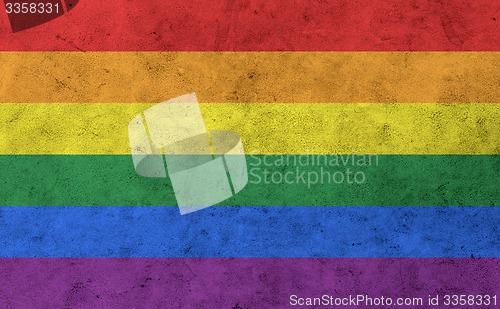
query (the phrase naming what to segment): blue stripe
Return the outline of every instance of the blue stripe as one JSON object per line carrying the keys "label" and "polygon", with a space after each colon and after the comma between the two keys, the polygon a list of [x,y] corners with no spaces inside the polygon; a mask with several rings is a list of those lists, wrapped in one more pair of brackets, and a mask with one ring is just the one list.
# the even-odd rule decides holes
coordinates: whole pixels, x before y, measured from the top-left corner
{"label": "blue stripe", "polygon": [[500,207],[381,207],[377,206],[361,207],[315,207],[311,206],[281,207],[213,207],[185,216],[180,216],[176,207],[34,207],[6,206],[0,208],[0,257],[7,257],[471,257],[498,257],[500,250]]}

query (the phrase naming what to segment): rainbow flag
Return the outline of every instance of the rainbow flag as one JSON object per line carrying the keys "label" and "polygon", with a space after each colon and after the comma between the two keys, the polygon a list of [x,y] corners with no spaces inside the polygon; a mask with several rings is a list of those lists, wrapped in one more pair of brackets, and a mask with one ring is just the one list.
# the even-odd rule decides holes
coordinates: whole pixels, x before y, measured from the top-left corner
{"label": "rainbow flag", "polygon": [[[170,0],[116,1],[35,1],[35,10],[6,0],[0,14],[0,275],[0,308],[284,308],[302,306],[379,306],[448,308],[463,298],[468,306],[499,305],[500,201],[500,92],[498,4],[487,0],[296,1],[288,3],[276,0],[194,1]],[[242,138],[249,181],[240,192],[212,207],[181,216],[170,178],[144,178],[134,170],[127,127],[132,119],[160,102],[196,91],[206,130],[232,130]]]}

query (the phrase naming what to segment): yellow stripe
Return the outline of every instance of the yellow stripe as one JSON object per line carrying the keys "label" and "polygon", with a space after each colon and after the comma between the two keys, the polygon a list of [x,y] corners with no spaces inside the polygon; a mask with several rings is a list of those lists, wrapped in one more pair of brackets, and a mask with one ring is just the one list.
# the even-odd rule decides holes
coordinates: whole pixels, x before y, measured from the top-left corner
{"label": "yellow stripe", "polygon": [[[208,129],[223,129],[234,130],[241,135],[246,152],[283,154],[322,153],[403,154],[500,154],[500,105],[490,103],[462,104],[412,103],[403,104],[321,103],[308,104],[278,103],[261,104],[247,103],[202,103],[201,108]],[[129,154],[128,123],[136,115],[154,104],[140,104],[98,103],[94,104],[60,103],[29,104],[25,103],[2,103],[0,107],[0,154]]]}
{"label": "yellow stripe", "polygon": [[498,102],[500,91],[500,74],[498,53],[488,52],[449,53],[445,52],[320,52],[307,53],[261,52],[256,53],[208,52],[187,52],[167,53],[145,52],[68,53],[50,52],[31,53],[19,52],[0,52],[0,102],[139,102],[159,102],[194,91],[202,102],[370,102],[452,102]]}

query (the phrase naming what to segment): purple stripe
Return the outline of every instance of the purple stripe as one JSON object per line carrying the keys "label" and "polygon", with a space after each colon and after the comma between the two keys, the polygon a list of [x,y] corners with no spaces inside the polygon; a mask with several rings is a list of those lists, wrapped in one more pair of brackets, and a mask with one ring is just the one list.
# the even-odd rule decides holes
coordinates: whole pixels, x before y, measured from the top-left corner
{"label": "purple stripe", "polygon": [[5,308],[200,308],[290,308],[290,294],[306,297],[319,297],[324,294],[340,297],[359,294],[375,297],[422,297],[425,303],[430,295],[459,294],[496,294],[499,298],[500,290],[499,259],[475,259],[471,258],[457,259],[389,259],[319,259],[233,258],[229,259],[211,258],[196,259],[176,258],[154,259],[27,259],[0,259],[0,307]]}

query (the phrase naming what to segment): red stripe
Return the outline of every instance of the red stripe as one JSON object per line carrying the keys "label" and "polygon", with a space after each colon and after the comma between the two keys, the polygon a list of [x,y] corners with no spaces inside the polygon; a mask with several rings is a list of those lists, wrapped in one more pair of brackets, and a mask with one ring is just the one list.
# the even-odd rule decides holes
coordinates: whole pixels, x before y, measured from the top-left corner
{"label": "red stripe", "polygon": [[496,51],[500,50],[498,18],[499,7],[497,2],[489,0],[457,0],[453,1],[435,0],[391,0],[379,1],[325,0],[284,2],[280,0],[228,0],[224,1],[202,0],[188,1],[184,0],[98,1],[79,1],[70,12],[61,17],[30,29],[13,33],[3,8],[0,17],[0,51],[32,51],[71,51],[75,50],[98,51]]}

